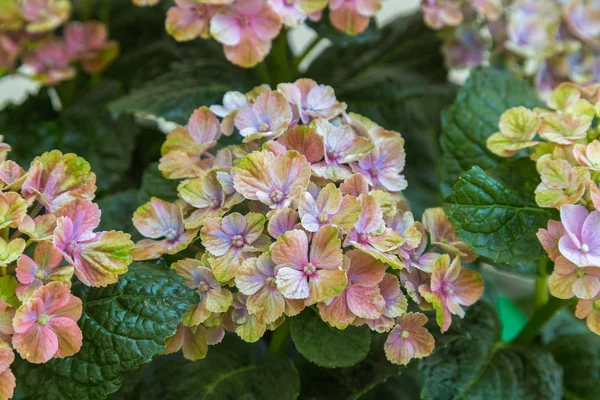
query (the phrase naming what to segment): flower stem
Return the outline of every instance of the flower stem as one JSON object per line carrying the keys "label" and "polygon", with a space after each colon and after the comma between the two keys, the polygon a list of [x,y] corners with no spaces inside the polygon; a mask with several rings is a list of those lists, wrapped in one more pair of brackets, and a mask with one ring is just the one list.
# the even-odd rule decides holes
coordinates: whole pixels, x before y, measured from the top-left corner
{"label": "flower stem", "polygon": [[261,62],[263,63],[258,64],[254,69],[259,79],[261,84],[265,83],[270,84],[271,82],[271,78],[269,73],[268,68],[265,62]]}
{"label": "flower stem", "polygon": [[272,56],[270,59],[271,70],[274,72],[272,77],[274,81],[272,82],[273,86],[283,82],[287,82],[291,79],[294,72],[289,62],[289,51],[287,39],[287,35],[288,33],[286,29],[282,29],[281,33],[275,38],[273,46]]}
{"label": "flower stem", "polygon": [[513,340],[513,344],[524,346],[529,345],[538,335],[549,320],[552,319],[559,310],[568,305],[573,303],[573,299],[565,300],[551,297],[544,305],[537,309],[531,318],[518,336]]}
{"label": "flower stem", "polygon": [[323,37],[319,36],[318,36],[310,42],[303,52],[294,59],[293,68],[294,66],[295,75],[298,77],[299,73],[298,69],[303,60],[311,53],[318,44],[322,41]]}
{"label": "flower stem", "polygon": [[277,354],[283,354],[289,339],[291,330],[290,327],[290,322],[289,318],[287,318],[272,334],[270,343],[269,348],[270,353]]}
{"label": "flower stem", "polygon": [[547,272],[548,258],[544,257],[539,260],[538,265],[538,276],[535,282],[535,308],[538,309],[548,302],[549,297],[548,293],[547,282]]}

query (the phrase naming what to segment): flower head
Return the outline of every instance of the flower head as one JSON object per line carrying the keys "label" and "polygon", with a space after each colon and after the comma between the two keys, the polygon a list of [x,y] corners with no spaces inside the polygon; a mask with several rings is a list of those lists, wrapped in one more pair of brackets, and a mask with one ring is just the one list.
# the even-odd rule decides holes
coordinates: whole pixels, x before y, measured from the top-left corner
{"label": "flower head", "polygon": [[532,111],[522,106],[511,108],[501,115],[499,125],[500,131],[490,136],[487,141],[487,145],[490,151],[503,157],[511,157],[516,154],[518,150],[536,145],[540,142],[533,140],[541,123],[540,118]]}
{"label": "flower head", "polygon": [[245,142],[263,138],[273,139],[279,137],[286,131],[290,124],[292,119],[292,111],[290,105],[287,101],[284,96],[277,92],[268,90],[259,95],[251,107],[247,107],[238,111],[235,117],[234,122],[236,127],[244,138]]}
{"label": "flower head", "polygon": [[559,239],[559,251],[565,258],[580,267],[593,266],[600,267],[600,235],[598,235],[598,231],[600,224],[600,211],[593,211],[590,213],[584,206],[578,205],[564,205],[560,207],[561,221],[567,233]]}
{"label": "flower head", "polygon": [[586,319],[586,323],[589,329],[595,334],[600,335],[600,295],[598,295],[591,299],[583,299],[578,301],[575,313],[576,317],[580,319]]}
{"label": "flower head", "polygon": [[277,90],[284,95],[286,99],[292,106],[296,120],[300,119],[304,124],[308,124],[319,117],[325,120],[330,120],[341,114],[346,108],[346,104],[341,102],[337,101],[334,90],[331,86],[317,84],[313,79],[302,78],[292,83],[285,83],[279,84]]}
{"label": "flower head", "polygon": [[344,329],[358,318],[369,319],[373,320],[381,317],[386,308],[386,301],[380,292],[379,285],[384,278],[386,266],[382,263],[369,255],[358,250],[351,250],[347,254],[349,266],[347,272],[348,284],[339,295],[318,305],[320,314],[322,319],[338,329]]}
{"label": "flower head", "polygon": [[234,297],[233,306],[226,316],[230,321],[225,327],[232,330],[243,340],[250,343],[258,341],[264,334],[267,328],[266,324],[260,323],[254,315],[250,314],[247,305],[248,296],[247,296],[238,291]]}
{"label": "flower head", "polygon": [[436,312],[436,318],[442,332],[447,331],[451,324],[451,314],[458,315],[463,319],[465,312],[460,305],[468,306],[473,304],[481,298],[484,289],[482,277],[476,272],[461,266],[459,257],[455,257],[451,264],[449,255],[442,255],[438,260],[431,276],[431,281],[430,285],[420,285],[419,292],[426,300],[434,305]]}
{"label": "flower head", "polygon": [[384,347],[387,359],[396,364],[405,365],[413,358],[420,359],[432,353],[435,345],[434,339],[424,326],[428,320],[424,314],[411,312],[398,317],[396,321],[397,324],[389,335],[385,343]]}
{"label": "flower head", "polygon": [[160,354],[170,354],[181,350],[185,359],[192,361],[196,361],[205,358],[207,354],[209,345],[213,345],[222,341],[225,332],[222,325],[210,326],[208,327],[204,325],[187,326],[183,324],[178,324],[176,335],[166,340],[167,348]]}
{"label": "flower head", "polygon": [[309,192],[303,193],[298,206],[299,214],[303,227],[310,232],[316,232],[323,226],[331,225],[336,227],[342,232],[348,232],[358,220],[361,211],[361,207],[357,199],[349,195],[343,196],[340,189],[336,188],[334,184],[332,182],[320,190],[319,194],[315,200]]}
{"label": "flower head", "polygon": [[554,159],[549,155],[544,155],[537,162],[537,167],[541,177],[542,181],[535,190],[536,200],[537,204],[543,207],[553,207],[558,208],[564,204],[572,204],[578,201],[583,195],[587,185],[590,180],[590,171],[584,167],[572,167],[570,163],[564,159]]}
{"label": "flower head", "polygon": [[64,35],[64,40],[69,57],[81,60],[82,66],[85,71],[89,73],[95,73],[103,71],[114,59],[118,55],[119,47],[117,41],[108,41],[108,31],[105,25],[100,22],[89,21],[84,23],[74,22],[69,23],[65,28]]}
{"label": "flower head", "polygon": [[399,138],[385,138],[375,141],[375,148],[351,166],[354,172],[363,174],[370,186],[390,192],[398,192],[404,190],[408,184],[401,173],[404,168],[405,162],[404,141]]}
{"label": "flower head", "polygon": [[[133,219],[133,223],[137,230],[144,236],[151,239],[145,239],[137,243],[132,252],[134,259],[139,260],[154,259],[158,258],[164,254],[174,254],[186,248],[194,239],[198,233],[198,229],[194,229],[186,230],[183,222],[183,213],[181,207],[175,204],[166,202],[160,199],[153,197],[150,202],[138,208],[134,214]],[[161,240],[152,240],[162,238]]]}
{"label": "flower head", "polygon": [[210,106],[210,110],[218,117],[222,118],[221,124],[221,128],[224,135],[229,136],[233,133],[234,127],[234,121],[238,111],[250,106],[250,103],[245,94],[235,91],[230,91],[225,94],[223,98],[223,105],[214,105]]}
{"label": "flower head", "polygon": [[62,358],[74,355],[82,346],[82,333],[77,324],[82,312],[82,303],[80,299],[72,295],[67,284],[58,282],[51,282],[35,292],[17,311],[13,323],[15,333],[12,342],[14,347],[23,358],[32,363],[45,363],[54,357]]}
{"label": "flower head", "polygon": [[299,216],[298,212],[290,208],[285,208],[274,213],[271,217],[268,222],[267,231],[273,238],[277,239],[281,235],[289,231],[296,229],[301,229],[302,227],[299,222]]}
{"label": "flower head", "polygon": [[569,299],[575,296],[581,299],[590,299],[595,297],[600,291],[600,268],[596,267],[579,267],[562,256],[559,256],[555,261],[555,267],[553,272],[548,281],[550,292],[553,296],[563,299]]}
{"label": "flower head", "polygon": [[271,41],[278,35],[282,25],[280,17],[272,8],[266,0],[240,0],[222,8],[210,21],[210,32],[213,37],[225,46],[225,55],[230,62],[246,68],[253,67],[264,59],[271,49]]}
{"label": "flower head", "polygon": [[69,0],[21,0],[21,14],[27,23],[26,30],[31,33],[38,33],[51,31],[63,24],[69,17],[71,10],[71,4]]}
{"label": "flower head", "polygon": [[23,220],[27,212],[27,205],[25,201],[18,193],[12,192],[0,192],[0,229],[9,227],[12,228],[16,228]]}
{"label": "flower head", "polygon": [[442,208],[430,208],[424,211],[422,220],[426,231],[429,232],[431,244],[447,252],[453,256],[459,255],[462,262],[470,262],[479,257],[469,249],[468,245],[461,241],[456,235],[455,230]]}
{"label": "flower head", "polygon": [[235,276],[237,269],[250,254],[262,251],[269,247],[266,237],[262,235],[266,217],[257,213],[250,213],[245,216],[239,213],[232,213],[222,218],[212,218],[206,221],[201,231],[201,242],[210,255],[209,262],[218,281],[225,282],[232,280]]}
{"label": "flower head", "polygon": [[421,9],[424,15],[425,22],[430,28],[437,29],[441,29],[447,26],[455,26],[460,24],[463,20],[463,15],[461,9],[461,2],[457,0],[422,0]]}
{"label": "flower head", "polygon": [[305,21],[309,15],[320,12],[327,6],[328,0],[268,0],[274,10],[280,17],[283,23],[284,24],[289,27],[296,27]]}
{"label": "flower head", "polygon": [[361,33],[366,30],[369,24],[369,19],[377,13],[382,8],[381,0],[330,0],[329,5],[329,18],[332,25],[337,29],[349,35],[355,35]]}
{"label": "flower head", "polygon": [[279,237],[272,248],[272,258],[274,263],[281,267],[278,271],[276,279],[277,288],[287,299],[305,299],[306,306],[327,300],[340,294],[346,285],[347,281],[346,271],[342,268],[343,258],[338,229],[331,226],[326,226],[319,229],[317,233],[313,235],[309,251],[308,237],[304,231],[298,230],[289,231]]}
{"label": "flower head", "polygon": [[195,39],[199,37],[206,39],[210,38],[209,26],[211,17],[215,11],[213,7],[194,0],[175,0],[176,6],[170,8],[167,13],[167,18],[165,23],[167,32],[178,41],[187,41]]}
{"label": "flower head", "polygon": [[407,299],[400,288],[400,283],[397,277],[391,274],[387,273],[379,284],[379,291],[385,302],[385,307],[381,316],[376,319],[368,319],[365,321],[370,328],[375,331],[381,333],[390,331],[394,326],[394,319],[406,312],[408,305]]}
{"label": "flower head", "polygon": [[32,53],[25,56],[23,62],[28,66],[32,68],[34,72],[34,78],[38,80],[45,85],[56,85],[62,81],[71,79],[75,76],[76,70],[71,66],[69,56],[65,44],[58,40],[49,40],[39,45]]}

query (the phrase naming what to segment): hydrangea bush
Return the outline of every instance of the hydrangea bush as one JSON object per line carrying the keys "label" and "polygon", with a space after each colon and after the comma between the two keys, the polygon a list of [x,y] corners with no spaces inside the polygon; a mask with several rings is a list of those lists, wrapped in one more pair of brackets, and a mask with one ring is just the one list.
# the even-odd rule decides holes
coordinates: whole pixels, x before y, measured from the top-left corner
{"label": "hydrangea bush", "polygon": [[594,0],[546,1],[524,0],[422,0],[422,9],[425,22],[431,28],[439,31],[444,41],[443,50],[447,64],[454,68],[465,68],[491,63],[511,70],[521,76],[530,78],[542,93],[547,95],[561,82],[571,81],[582,84],[600,81],[600,3]]}
{"label": "hydrangea bush", "polygon": [[[0,337],[0,399],[84,400],[119,399],[409,399],[596,399],[600,343],[598,323],[599,282],[597,241],[599,97],[595,71],[598,5],[593,1],[423,1],[422,11],[398,17],[381,26],[375,13],[387,3],[377,0],[215,0],[139,1],[123,0],[0,0],[0,61],[3,73],[36,79],[41,89],[19,104],[10,103],[0,111],[0,179]],[[447,81],[450,69],[490,63],[501,69],[474,67],[462,88]],[[300,50],[289,44],[293,28],[312,29],[314,38]]]}

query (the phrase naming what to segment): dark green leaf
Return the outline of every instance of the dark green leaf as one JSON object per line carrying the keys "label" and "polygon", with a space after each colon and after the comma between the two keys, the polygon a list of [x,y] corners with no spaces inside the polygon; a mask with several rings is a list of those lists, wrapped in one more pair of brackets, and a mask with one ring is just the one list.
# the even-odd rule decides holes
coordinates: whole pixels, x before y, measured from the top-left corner
{"label": "dark green leaf", "polygon": [[598,390],[597,383],[600,379],[600,337],[590,332],[579,334],[574,334],[562,336],[557,338],[548,344],[547,348],[562,367],[564,372],[564,377],[565,397],[568,399],[579,400],[594,400],[598,398]]}
{"label": "dark green leaf", "polygon": [[103,197],[97,202],[102,212],[102,217],[98,230],[118,230],[123,231],[132,235],[132,240],[136,241],[141,239],[141,237],[133,225],[132,220],[133,214],[140,204],[138,201],[138,191],[134,189],[127,190]]}
{"label": "dark green leaf", "polygon": [[260,343],[248,344],[235,337],[227,335],[223,342],[210,348],[206,358],[192,363],[179,354],[156,358],[151,364],[135,373],[111,399],[136,400],[193,400],[197,399],[214,400],[234,399],[261,400],[292,400],[297,398],[300,390],[300,380],[297,370],[287,359],[260,351]]}
{"label": "dark green leaf", "polygon": [[499,167],[486,172],[482,168],[475,166],[461,176],[454,186],[451,195],[444,201],[444,209],[455,229],[457,235],[477,253],[498,262],[510,263],[531,261],[546,255],[536,236],[538,229],[546,226],[553,214],[551,210],[539,208],[534,200],[534,190],[539,182],[539,175],[535,169],[535,163],[528,159],[517,159],[508,161]]}
{"label": "dark green leaf", "polygon": [[359,327],[349,327],[344,330],[339,330],[322,321],[315,310],[309,309],[292,319],[291,330],[291,335],[297,350],[308,360],[320,366],[329,368],[353,366],[365,358],[369,352],[371,340],[370,330],[366,325]]}
{"label": "dark green leaf", "polygon": [[177,198],[177,187],[179,182],[175,180],[168,180],[164,178],[161,172],[158,168],[158,163],[152,163],[145,169],[142,179],[142,184],[137,195],[137,200],[140,205],[149,201],[151,197],[157,197],[165,201],[175,201]]}
{"label": "dark green leaf", "polygon": [[340,31],[333,26],[329,20],[329,10],[324,10],[322,18],[317,22],[308,21],[306,24],[316,32],[318,36],[328,39],[334,44],[342,47],[346,47],[357,44],[363,44],[373,42],[380,39],[381,35],[375,19],[371,18],[369,25],[365,31],[356,35],[349,35]]}
{"label": "dark green leaf", "polygon": [[421,361],[421,369],[424,380],[422,399],[430,400],[479,399],[510,400],[517,399],[560,400],[562,395],[562,370],[550,353],[534,347],[525,349],[505,347],[500,341],[500,327],[498,318],[492,306],[484,302],[480,302],[470,308],[466,314],[463,325],[470,334],[468,338],[458,339]]}
{"label": "dark green leaf", "polygon": [[517,106],[524,106],[530,108],[543,106],[538,97],[536,91],[525,82],[508,73],[491,68],[480,68],[473,70],[463,89],[459,93],[455,103],[444,112],[442,120],[443,134],[441,138],[443,179],[446,185],[453,185],[461,174],[476,165],[485,170],[499,165],[502,159],[488,151],[486,144],[487,138],[498,131],[498,122],[502,113],[509,108]]}
{"label": "dark green leaf", "polygon": [[213,104],[221,104],[224,93],[230,90],[244,91],[250,89],[253,85],[247,81],[248,73],[225,62],[206,59],[199,61],[189,61],[175,64],[170,71],[134,90],[126,96],[110,104],[110,111],[116,116],[125,113],[145,113],[184,125],[196,108]]}
{"label": "dark green leaf", "polygon": [[184,285],[181,277],[166,267],[148,263],[135,263],[130,267],[130,271],[121,277],[118,283],[102,288],[93,288],[78,284],[73,285],[72,292],[83,300],[83,314],[79,322],[84,339],[80,353],[64,359],[55,359],[43,365],[34,365],[21,361],[15,364],[14,372],[18,383],[15,399],[29,398],[39,400],[51,399],[86,400],[102,399],[117,390],[126,376],[144,363],[149,362],[154,355],[165,349],[165,339],[174,335],[177,325],[193,303],[198,301],[195,292]]}

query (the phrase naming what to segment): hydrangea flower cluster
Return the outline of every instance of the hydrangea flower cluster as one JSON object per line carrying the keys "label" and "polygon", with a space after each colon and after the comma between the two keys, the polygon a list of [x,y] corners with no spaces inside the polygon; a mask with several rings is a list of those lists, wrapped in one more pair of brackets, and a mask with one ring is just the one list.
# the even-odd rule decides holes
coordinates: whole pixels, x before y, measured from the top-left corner
{"label": "hydrangea flower cluster", "polygon": [[538,236],[548,255],[555,264],[555,269],[549,280],[550,293],[556,297],[566,299],[574,297],[580,298],[577,314],[579,318],[587,318],[588,325],[595,333],[600,334],[600,243],[597,234],[600,224],[600,147],[598,120],[600,116],[600,85],[596,84],[584,87],[571,83],[563,83],[552,92],[547,102],[549,109],[538,109],[530,110],[523,107],[510,108],[501,116],[499,125],[500,131],[489,138],[487,144],[489,149],[496,154],[507,157],[513,156],[521,149],[532,148],[531,157],[535,162],[542,181],[535,190],[535,200],[540,207],[560,209],[561,221],[549,221],[548,229],[540,229]]}
{"label": "hydrangea flower cluster", "polygon": [[[328,8],[329,21],[338,30],[350,35],[356,35],[366,30],[372,17],[382,6],[381,0],[174,0],[176,4],[167,11],[166,24],[166,31],[178,41],[189,41],[197,38],[208,39],[213,38],[224,46],[225,55],[230,62],[243,67],[252,67],[263,61],[270,51],[273,39],[279,34],[283,27],[293,28],[302,24],[308,20],[317,22],[322,18],[324,10]],[[134,5],[147,6],[157,4],[159,0],[133,0]]]}
{"label": "hydrangea flower cluster", "polygon": [[[13,72],[21,65],[26,66],[25,72],[31,72],[33,78],[45,85],[55,85],[62,81],[72,79],[75,75],[77,70],[74,64],[79,63],[86,73],[98,73],[104,70],[117,55],[119,50],[117,42],[108,40],[107,26],[99,22],[87,21],[83,23],[74,21],[68,22],[71,11],[71,4],[69,0],[2,0],[0,8],[0,74]],[[62,27],[62,35],[57,35],[55,31]]]}
{"label": "hydrangea flower cluster", "polygon": [[28,172],[13,161],[6,159],[10,146],[1,142],[0,147],[0,399],[11,398],[15,384],[15,379],[9,367],[14,359],[13,349],[30,363],[44,363],[53,358],[62,358],[75,354],[82,346],[82,333],[77,323],[82,313],[82,302],[70,292],[73,274],[84,284],[90,286],[104,286],[116,282],[120,274],[125,273],[133,259],[129,253],[134,245],[127,233],[112,231],[97,231],[101,215],[98,206],[93,202],[96,178],[87,162],[74,154],[63,154],[57,150],[43,154],[32,161]]}
{"label": "hydrangea flower cluster", "polygon": [[550,0],[546,1],[528,0],[422,0],[422,9],[426,24],[433,29],[439,30],[444,43],[444,53],[449,67],[464,68],[489,63],[502,65],[522,75],[534,78],[540,92],[546,95],[560,83],[570,81],[582,84],[600,81],[600,0]]}
{"label": "hydrangea flower cluster", "polygon": [[[274,90],[264,84],[247,93],[227,92],[221,105],[198,108],[186,124],[170,131],[163,146],[159,168],[167,179],[179,179],[177,202],[169,203],[156,197],[136,210],[132,222],[145,238],[136,244],[132,254],[136,260],[155,259],[168,254],[178,256],[172,266],[200,296],[200,302],[190,310],[176,336],[169,340],[167,353],[183,349],[184,356],[193,360],[205,357],[208,346],[219,342],[227,330],[252,343],[304,309],[311,306],[325,322],[339,329],[367,324],[375,332],[390,333],[384,349],[393,363],[406,364],[413,358],[421,358],[433,352],[434,339],[423,326],[428,318],[420,312],[407,312],[409,295],[421,310],[435,310],[442,331],[449,329],[452,315],[464,316],[463,306],[471,305],[481,297],[484,285],[479,273],[461,266],[461,261],[473,261],[476,257],[458,237],[441,207],[426,210],[422,223],[415,220],[401,194],[408,184],[402,174],[405,160],[404,141],[400,134],[383,128],[361,115],[346,112],[346,104],[338,101],[332,88],[307,79],[281,84]],[[237,144],[221,145],[222,136],[232,136],[224,141]]]}

